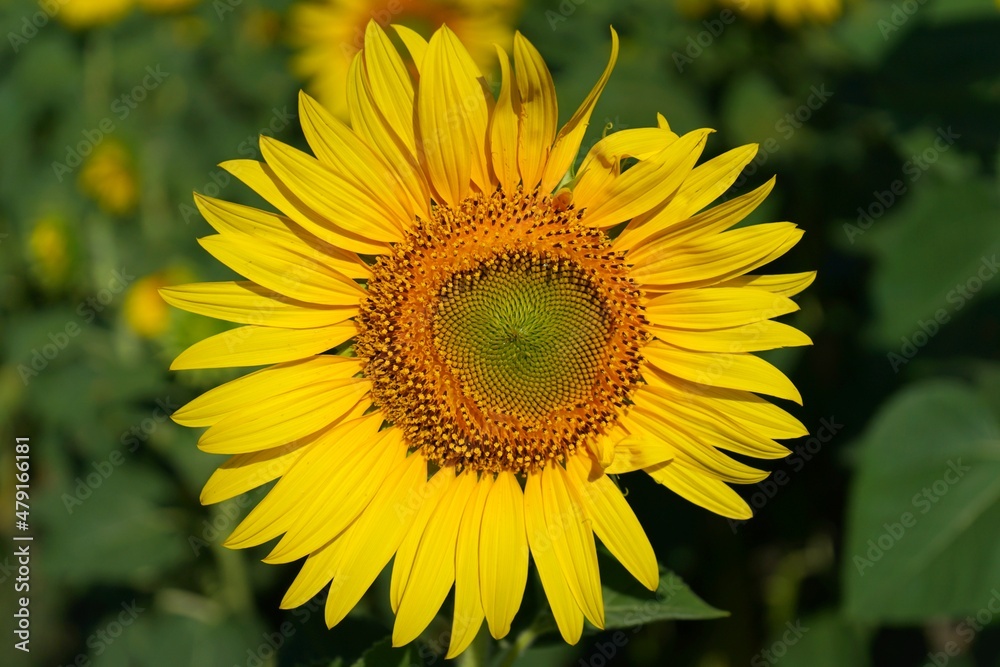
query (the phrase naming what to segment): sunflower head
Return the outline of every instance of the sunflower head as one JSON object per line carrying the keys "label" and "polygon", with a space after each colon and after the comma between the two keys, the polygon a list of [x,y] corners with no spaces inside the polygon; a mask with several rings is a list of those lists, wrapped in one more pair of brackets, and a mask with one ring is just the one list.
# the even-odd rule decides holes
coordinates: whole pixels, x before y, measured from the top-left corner
{"label": "sunflower head", "polygon": [[278,478],[278,482],[226,541],[229,547],[255,546],[279,537],[266,562],[306,561],[281,606],[301,605],[330,583],[325,620],[332,627],[346,615],[392,558],[393,644],[411,642],[426,628],[453,587],[455,609],[449,658],[467,648],[485,619],[494,638],[505,636],[520,605],[532,558],[562,637],[575,644],[587,619],[598,628],[605,622],[594,536],[645,586],[656,589],[659,569],[649,541],[612,476],[638,470],[687,499],[730,518],[748,519],[751,509],[728,484],[755,483],[767,475],[723,452],[768,459],[789,453],[775,440],[804,435],[801,423],[757,394],[800,400],[787,377],[752,352],[809,343],[807,336],[771,319],[797,309],[791,297],[812,282],[812,273],[769,276],[750,273],[793,247],[802,233],[790,222],[735,227],[764,200],[774,180],[711,208],[755,155],[755,145],[735,149],[697,165],[710,130],[676,135],[662,116],[654,126],[605,135],[574,168],[588,122],[618,57],[614,31],[609,64],[586,99],[560,129],[553,80],[540,54],[521,34],[514,37],[513,59],[497,48],[502,83],[495,98],[470,53],[446,26],[426,41],[409,29],[398,29],[410,55],[405,61],[384,31],[371,21],[346,78],[349,126],[305,94],[300,97],[303,129],[314,156],[262,136],[263,162],[237,161],[222,165],[276,208],[277,214],[197,195],[198,206],[217,233],[200,243],[246,280],[161,289],[168,303],[245,325],[196,344],[176,358],[172,368],[265,367],[210,391],[173,414],[178,423],[208,428],[198,442],[203,451],[233,455],[206,483],[202,502],[217,502]]}

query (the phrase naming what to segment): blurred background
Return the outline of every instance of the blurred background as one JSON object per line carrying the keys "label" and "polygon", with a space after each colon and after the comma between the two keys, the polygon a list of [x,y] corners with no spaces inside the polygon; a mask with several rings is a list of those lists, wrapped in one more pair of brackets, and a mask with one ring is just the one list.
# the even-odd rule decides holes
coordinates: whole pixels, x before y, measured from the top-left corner
{"label": "blurred background", "polygon": [[[442,621],[408,651],[388,651],[384,641],[392,625],[382,578],[349,618],[331,631],[323,623],[321,597],[294,611],[277,609],[297,566],[264,566],[265,547],[234,553],[220,544],[261,493],[202,508],[197,494],[221,458],[196,450],[197,431],[170,422],[171,411],[239,371],[167,372],[172,357],[225,324],[167,308],[155,292],[159,286],[232,277],[194,242],[210,229],[193,207],[192,190],[244,203],[259,203],[215,164],[233,158],[257,158],[261,133],[304,148],[295,97],[303,86],[341,114],[339,82],[369,18],[429,31],[444,20],[468,43],[487,47],[473,53],[492,72],[490,42],[508,45],[516,28],[532,39],[552,69],[565,122],[607,63],[610,24],[622,35],[621,60],[594,115],[584,149],[604,133],[653,124],[661,111],[677,132],[713,127],[706,158],[743,143],[760,143],[760,154],[726,196],[750,190],[776,173],[777,186],[754,220],[791,220],[806,230],[805,239],[768,272],[820,271],[789,321],[813,337],[814,347],[768,354],[801,388],[805,407],[788,406],[812,431],[766,482],[741,489],[757,514],[749,523],[732,522],[689,504],[637,473],[620,479],[668,575],[658,595],[608,592],[616,626],[565,647],[547,624],[534,583],[509,638],[530,648],[492,645],[492,665],[1000,667],[1000,159],[1000,7],[992,0],[720,0],[496,0],[38,0],[4,0],[0,13],[0,420],[2,665],[227,666],[440,665]],[[31,535],[30,654],[15,650],[18,573],[15,536]],[[30,437],[30,527],[15,526],[15,443]],[[601,572],[609,586],[622,574],[609,565]]]}

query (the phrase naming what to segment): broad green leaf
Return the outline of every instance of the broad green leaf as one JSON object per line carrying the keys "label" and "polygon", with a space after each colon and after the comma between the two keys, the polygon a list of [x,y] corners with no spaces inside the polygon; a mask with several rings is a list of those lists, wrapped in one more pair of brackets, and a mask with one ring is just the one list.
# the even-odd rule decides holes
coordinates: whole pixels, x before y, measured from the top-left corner
{"label": "broad green leaf", "polygon": [[[946,326],[974,301],[1000,288],[997,260],[1000,255],[1000,201],[994,185],[977,180],[945,185],[911,181],[913,177],[930,179],[914,161],[909,172],[905,166],[900,178],[907,190],[898,196],[889,191],[890,183],[884,184],[865,207],[875,215],[845,225],[859,246],[871,249],[877,261],[872,281],[872,296],[876,312],[873,335],[877,343],[897,351],[904,348],[904,337],[911,340],[921,331],[920,322],[930,323],[924,329],[933,330],[931,324]],[[944,221],[961,221],[961,232]],[[867,232],[857,236],[863,222],[869,225]],[[882,218],[878,211],[889,210]]]}
{"label": "broad green leaf", "polygon": [[636,627],[663,620],[694,620],[713,619],[728,616],[728,612],[714,608],[696,595],[678,575],[661,566],[659,586],[655,592],[650,591],[640,584],[618,563],[601,548],[599,552],[605,611],[605,630]]}
{"label": "broad green leaf", "polygon": [[789,621],[771,637],[771,642],[762,648],[751,660],[751,665],[770,665],[780,660],[783,667],[842,667],[847,664],[853,667],[867,667],[870,663],[867,652],[867,638],[861,629],[835,614],[828,613],[822,615]]}
{"label": "broad green leaf", "polygon": [[1000,547],[995,534],[1000,522],[1000,430],[989,406],[973,390],[952,381],[929,381],[903,391],[884,406],[864,436],[857,477],[849,501],[849,515],[842,579],[848,617],[859,620],[915,624],[929,617],[973,613],[987,604],[1000,577]]}
{"label": "broad green leaf", "polygon": [[[91,664],[106,667],[128,667],[136,664],[145,667],[174,667],[181,665],[196,667],[220,667],[224,665],[251,665],[257,667],[275,664],[275,658],[290,635],[282,634],[281,630],[265,631],[257,619],[246,617],[226,617],[206,599],[204,609],[187,608],[185,615],[164,612],[143,601],[128,600],[123,602],[121,611],[105,618],[88,638]],[[186,595],[192,600],[198,600],[196,596]]]}

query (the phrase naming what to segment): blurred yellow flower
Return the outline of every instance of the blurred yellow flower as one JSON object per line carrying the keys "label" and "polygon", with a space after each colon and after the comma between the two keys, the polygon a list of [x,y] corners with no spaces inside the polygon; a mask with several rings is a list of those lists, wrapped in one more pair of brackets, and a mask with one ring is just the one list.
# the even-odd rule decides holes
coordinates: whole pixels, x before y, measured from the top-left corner
{"label": "blurred yellow flower", "polygon": [[106,212],[117,215],[128,214],[135,206],[138,194],[137,177],[131,156],[120,143],[106,140],[96,147],[80,172],[79,181],[80,188]]}
{"label": "blurred yellow flower", "polygon": [[68,277],[71,263],[71,256],[69,238],[65,224],[61,218],[51,215],[41,218],[36,222],[28,239],[28,253],[33,271],[44,288],[51,289],[61,286]]}
{"label": "blurred yellow flower", "polygon": [[683,13],[698,16],[703,15],[714,6],[732,10],[754,20],[761,20],[770,14],[780,23],[787,26],[796,26],[803,23],[830,23],[840,15],[842,8],[842,0],[677,0],[679,7]]}
{"label": "blurred yellow flower", "polygon": [[113,23],[121,19],[131,11],[135,5],[139,5],[145,10],[152,13],[167,13],[187,9],[197,4],[199,0],[61,0],[61,7],[58,11],[58,17],[68,27],[76,29],[84,29]]}
{"label": "blurred yellow flower", "polygon": [[159,289],[194,279],[190,271],[177,267],[146,276],[136,281],[127,291],[123,305],[123,313],[126,323],[130,330],[140,337],[157,338],[166,332],[170,324],[170,309],[159,293]]}
{"label": "blurred yellow flower", "polygon": [[145,10],[151,13],[169,13],[188,9],[197,4],[199,0],[138,0],[138,4]]}
{"label": "blurred yellow flower", "polygon": [[509,43],[513,34],[514,16],[520,4],[520,0],[309,0],[293,5],[289,17],[291,41],[298,51],[290,64],[296,75],[309,81],[308,89],[325,107],[338,116],[346,119],[348,107],[346,97],[349,65],[363,44],[365,27],[372,19],[384,28],[390,23],[406,25],[423,34],[446,23],[465,43],[470,44],[470,54],[478,66],[484,70],[492,69],[495,64],[494,43]]}
{"label": "blurred yellow flower", "polygon": [[126,15],[132,8],[134,4],[133,0],[65,0],[57,15],[60,21],[69,27],[76,29],[81,29],[110,24],[117,21]]}

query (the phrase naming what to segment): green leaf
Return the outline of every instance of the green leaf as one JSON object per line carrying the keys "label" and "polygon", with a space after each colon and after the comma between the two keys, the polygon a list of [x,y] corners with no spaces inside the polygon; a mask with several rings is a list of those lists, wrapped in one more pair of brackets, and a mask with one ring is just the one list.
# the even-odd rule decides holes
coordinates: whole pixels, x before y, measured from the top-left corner
{"label": "green leaf", "polygon": [[996,528],[1000,523],[1000,429],[989,407],[978,394],[958,382],[928,381],[898,394],[881,410],[863,438],[860,468],[849,502],[848,534],[842,576],[848,616],[858,620],[913,623],[935,616],[968,614],[983,608],[993,594],[990,587],[1000,580],[1000,554],[996,541]]}
{"label": "green leaf", "polygon": [[391,644],[391,637],[387,637],[377,642],[364,652],[360,658],[353,663],[352,667],[409,667],[411,660],[411,650],[410,646],[398,648],[393,648]]}
{"label": "green leaf", "polygon": [[131,601],[123,602],[122,611],[107,617],[88,639],[87,643],[91,650],[91,664],[113,667],[140,665],[147,667],[172,667],[178,665],[196,665],[273,664],[273,657],[288,638],[279,632],[266,632],[257,619],[250,617],[223,616],[206,603],[205,608],[209,613],[196,617],[170,613]]}
{"label": "green leaf", "polygon": [[662,620],[695,620],[728,617],[728,612],[714,608],[697,596],[678,575],[661,566],[659,587],[653,593],[640,584],[617,563],[608,563],[611,557],[602,555],[601,572],[603,588],[605,613],[605,630],[635,627]]}
{"label": "green leaf", "polygon": [[760,661],[751,660],[751,664],[769,664],[780,658],[782,667],[841,667],[846,664],[855,667],[868,667],[867,638],[862,630],[836,614],[829,613],[788,622],[756,656]]}
{"label": "green leaf", "polygon": [[[887,190],[889,183],[880,188],[880,195],[891,213],[873,220],[867,233],[855,237],[859,245],[870,248],[877,259],[872,285],[873,298],[877,315],[874,333],[878,344],[899,350],[902,337],[912,338],[920,329],[920,321],[931,322],[934,317],[945,326],[973,301],[1000,288],[1000,280],[994,280],[997,271],[993,257],[1000,253],[1000,227],[996,223],[1000,208],[995,185],[979,180],[943,185],[909,181],[917,172],[902,172],[900,180],[908,190],[898,197]],[[944,221],[962,221],[961,233]],[[880,208],[874,197],[871,204],[876,213]],[[861,228],[852,223],[846,227]],[[918,178],[930,178],[925,173]]]}

